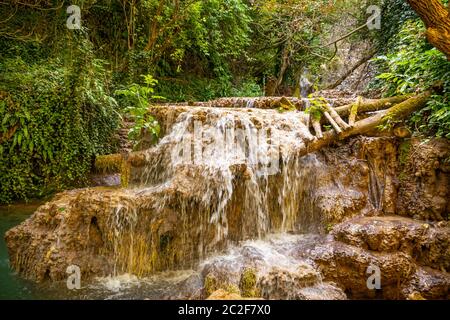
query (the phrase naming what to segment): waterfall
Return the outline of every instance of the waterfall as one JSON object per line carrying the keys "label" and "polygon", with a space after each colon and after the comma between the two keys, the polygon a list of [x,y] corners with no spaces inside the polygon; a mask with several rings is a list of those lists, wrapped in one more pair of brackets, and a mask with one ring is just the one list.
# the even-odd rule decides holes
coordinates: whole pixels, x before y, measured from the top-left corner
{"label": "waterfall", "polygon": [[309,95],[313,90],[313,85],[308,78],[309,72],[307,68],[305,68],[302,73],[299,80],[300,92],[300,94],[302,98],[307,98]]}
{"label": "waterfall", "polygon": [[[149,254],[153,250],[161,250],[160,245],[153,242],[162,240],[147,236],[148,244],[139,242],[139,250],[131,248],[138,244],[138,240],[130,237],[128,233],[140,233],[128,225],[124,229],[117,216],[117,211],[134,215],[151,207],[151,216],[161,215],[161,219],[168,219],[164,212],[169,208],[176,213],[176,234],[169,236],[179,239],[178,245],[181,252],[171,258],[183,263],[204,257],[206,253],[225,247],[228,242],[262,238],[270,232],[295,232],[304,228],[301,223],[312,219],[314,178],[322,166],[314,154],[300,158],[295,151],[304,148],[305,144],[300,134],[308,117],[302,112],[280,113],[274,110],[255,109],[251,111],[241,109],[211,108],[189,108],[180,114],[167,133],[156,146],[144,151],[145,165],[140,168],[133,168],[130,189],[136,199],[128,202],[131,208],[123,208],[127,205],[121,202],[115,210],[111,225],[124,231],[113,230],[122,245],[126,236],[129,249],[113,250],[127,271],[135,271],[136,258],[129,255]],[[119,256],[118,251],[125,252],[125,256]],[[144,196],[152,199],[144,201]],[[153,262],[155,269],[158,263]]]}

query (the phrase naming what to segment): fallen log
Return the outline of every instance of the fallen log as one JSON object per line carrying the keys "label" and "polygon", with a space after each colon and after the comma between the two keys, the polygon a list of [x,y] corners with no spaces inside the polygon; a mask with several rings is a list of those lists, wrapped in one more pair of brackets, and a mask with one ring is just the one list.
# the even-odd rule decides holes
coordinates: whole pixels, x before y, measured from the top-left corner
{"label": "fallen log", "polygon": [[[379,99],[378,100],[360,101],[358,107],[358,113],[364,113],[377,111],[385,109],[402,102],[414,96],[410,94],[409,95],[405,95]],[[336,107],[335,110],[341,117],[350,115],[352,107],[354,106],[354,104],[344,105],[345,106]]]}
{"label": "fallen log", "polygon": [[337,123],[330,114],[329,112],[325,111],[323,114],[328,121],[334,129],[338,134],[342,133],[342,130]]}
{"label": "fallen log", "polygon": [[358,97],[357,101],[354,103],[350,110],[349,121],[349,125],[352,126],[353,126],[356,121],[357,114],[360,106],[362,102],[362,97]]}
{"label": "fallen log", "polygon": [[343,120],[334,108],[327,104],[325,107],[326,110],[334,121],[339,127],[342,130],[346,130],[350,128],[350,126],[344,121]]}
{"label": "fallen log", "polygon": [[369,132],[384,124],[391,119],[400,120],[404,119],[414,112],[426,106],[426,103],[431,95],[431,91],[427,91],[419,95],[410,98],[388,109],[381,111],[374,115],[360,121],[356,122],[352,128],[339,134],[334,130],[330,130],[324,133],[322,139],[316,139],[304,148],[298,151],[300,155],[305,155],[309,153],[317,151],[326,146],[336,141],[345,139],[351,136],[368,133]]}
{"label": "fallen log", "polygon": [[320,122],[320,119],[317,119],[312,116],[311,117],[311,122],[317,138],[321,139],[323,138],[323,134]]}

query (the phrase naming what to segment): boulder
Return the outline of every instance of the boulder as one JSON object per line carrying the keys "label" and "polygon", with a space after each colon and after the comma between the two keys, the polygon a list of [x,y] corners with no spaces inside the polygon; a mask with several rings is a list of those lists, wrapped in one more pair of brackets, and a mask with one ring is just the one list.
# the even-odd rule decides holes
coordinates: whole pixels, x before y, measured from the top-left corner
{"label": "boulder", "polygon": [[[367,250],[339,242],[332,241],[326,244],[317,246],[311,253],[311,257],[317,265],[325,281],[331,281],[336,283],[342,287],[349,298],[390,298],[402,297],[400,284],[409,280],[417,269],[411,257],[406,254],[401,252],[389,253],[372,252]],[[380,268],[381,289],[379,290],[369,288],[367,284],[368,278],[374,273],[368,273],[369,266],[374,266]]]}

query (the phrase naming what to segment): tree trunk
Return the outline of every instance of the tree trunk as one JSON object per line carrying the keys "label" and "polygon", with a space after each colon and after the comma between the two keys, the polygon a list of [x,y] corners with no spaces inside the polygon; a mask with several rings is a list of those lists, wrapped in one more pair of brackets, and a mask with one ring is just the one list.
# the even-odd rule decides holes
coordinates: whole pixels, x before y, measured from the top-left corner
{"label": "tree trunk", "polygon": [[334,89],[340,85],[343,82],[357,69],[372,58],[374,56],[375,52],[374,50],[373,52],[371,52],[366,56],[365,56],[362,58],[352,67],[346,72],[338,79],[332,84],[326,87],[328,88],[325,89]]}
{"label": "tree trunk", "polygon": [[273,87],[269,93],[268,91],[268,95],[271,96],[276,95],[278,89],[281,85],[283,81],[284,77],[284,76],[289,65],[290,46],[289,42],[284,45],[282,52],[280,69],[276,80]]}
{"label": "tree trunk", "polygon": [[159,22],[158,19],[161,15],[164,8],[165,2],[165,0],[160,0],[159,3],[156,13],[150,25],[149,30],[149,38],[146,46],[143,51],[151,51],[156,43],[158,36],[158,26]]}
{"label": "tree trunk", "polygon": [[428,41],[435,47],[446,55],[448,60],[450,61],[450,12],[440,0],[407,0],[410,5],[423,21],[427,29],[426,34]]}

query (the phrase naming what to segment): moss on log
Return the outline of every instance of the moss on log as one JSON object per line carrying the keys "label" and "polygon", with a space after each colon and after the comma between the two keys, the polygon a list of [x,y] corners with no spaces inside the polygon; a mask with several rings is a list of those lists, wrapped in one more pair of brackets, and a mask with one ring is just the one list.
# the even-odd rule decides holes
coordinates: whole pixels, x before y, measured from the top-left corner
{"label": "moss on log", "polygon": [[[410,94],[411,95],[406,95],[398,96],[376,100],[365,101],[361,101],[357,102],[358,104],[358,113],[372,112],[381,110],[386,109],[394,105],[401,103],[410,98],[414,96]],[[350,115],[352,109],[355,104],[351,104],[335,108],[335,110],[341,117]]]}

